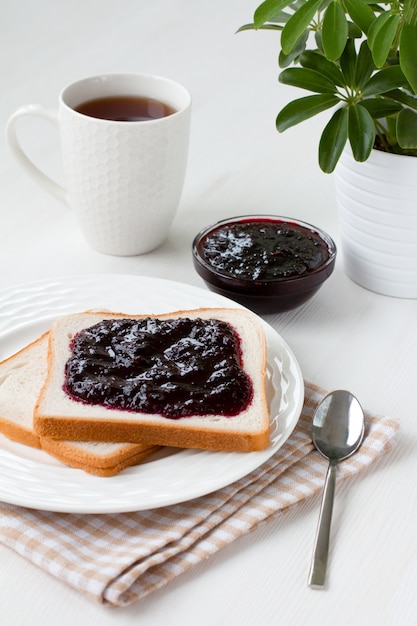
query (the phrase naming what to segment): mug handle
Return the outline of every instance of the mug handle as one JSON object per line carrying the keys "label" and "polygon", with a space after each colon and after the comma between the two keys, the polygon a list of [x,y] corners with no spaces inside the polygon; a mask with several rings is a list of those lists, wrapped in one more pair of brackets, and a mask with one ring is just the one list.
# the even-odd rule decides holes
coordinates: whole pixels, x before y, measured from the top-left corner
{"label": "mug handle", "polygon": [[33,179],[45,189],[61,201],[67,204],[67,193],[66,189],[54,181],[37,167],[29,158],[23,150],[17,137],[16,126],[18,119],[27,116],[34,116],[43,118],[59,127],[59,123],[58,112],[46,109],[40,105],[34,104],[22,106],[13,113],[6,124],[6,137],[12,152],[20,164]]}

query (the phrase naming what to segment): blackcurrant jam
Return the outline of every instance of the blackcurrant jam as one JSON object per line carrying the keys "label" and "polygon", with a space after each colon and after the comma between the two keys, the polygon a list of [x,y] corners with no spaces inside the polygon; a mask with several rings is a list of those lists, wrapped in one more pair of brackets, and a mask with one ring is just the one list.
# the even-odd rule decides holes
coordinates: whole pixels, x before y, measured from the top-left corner
{"label": "blackcurrant jam", "polygon": [[281,221],[264,218],[254,218],[223,224],[208,232],[200,241],[198,251],[203,260],[220,274],[236,278],[260,281],[279,280],[286,280],[307,275],[319,268],[329,259],[329,249],[324,240],[313,230],[291,221]]}
{"label": "blackcurrant jam", "polygon": [[249,403],[253,394],[251,381],[242,368],[242,357],[239,337],[230,324],[214,319],[197,319],[181,318],[160,320],[153,318],[135,319],[122,318],[118,319],[106,319],[76,334],[71,343],[72,354],[66,364],[64,390],[74,399],[87,403],[117,409],[163,415],[168,418],[179,418],[194,415],[212,415],[233,416],[242,411]]}

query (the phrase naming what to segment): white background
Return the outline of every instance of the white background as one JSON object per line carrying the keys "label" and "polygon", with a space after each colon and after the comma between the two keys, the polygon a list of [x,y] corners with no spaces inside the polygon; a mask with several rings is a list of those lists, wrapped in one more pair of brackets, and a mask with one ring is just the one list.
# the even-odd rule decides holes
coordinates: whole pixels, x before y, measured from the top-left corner
{"label": "white background", "polygon": [[[1,125],[19,105],[35,102],[54,108],[62,87],[86,75],[115,72],[141,72],[161,74],[182,82],[194,96],[189,166],[180,208],[166,243],[156,251],[143,256],[124,258],[105,256],[90,250],[82,239],[71,212],[28,179],[11,156],[4,138],[0,143],[0,288],[58,275],[119,273],[155,276],[203,286],[192,265],[190,250],[193,237],[204,225],[234,215],[267,212],[303,219],[324,228],[339,243],[332,176],[323,175],[317,166],[317,142],[325,115],[278,136],[274,117],[295,91],[277,83],[277,35],[271,32],[234,34],[239,26],[251,20],[256,4],[246,0],[151,0],[70,0],[65,3],[48,0],[5,0],[0,25]],[[402,426],[394,452],[371,468],[366,475],[338,488],[334,517],[328,589],[318,591],[307,588],[307,577],[319,506],[317,498],[253,532],[143,601],[125,609],[107,609],[94,604],[0,545],[0,601],[3,624],[51,624],[88,626],[177,624],[183,626],[225,624],[256,625],[411,625],[417,623],[416,443],[417,301],[396,300],[365,291],[346,278],[340,253],[334,274],[313,300],[296,311],[265,317],[291,346],[306,378],[328,389],[343,387],[353,391],[367,409],[400,418]],[[49,173],[61,180],[58,140],[53,127],[28,121],[20,127],[26,150]]]}

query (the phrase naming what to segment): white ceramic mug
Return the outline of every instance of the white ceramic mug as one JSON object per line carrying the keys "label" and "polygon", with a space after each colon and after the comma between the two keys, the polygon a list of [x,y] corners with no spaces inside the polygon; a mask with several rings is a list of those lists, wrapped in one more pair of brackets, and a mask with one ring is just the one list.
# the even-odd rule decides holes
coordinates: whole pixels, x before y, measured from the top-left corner
{"label": "white ceramic mug", "polygon": [[[114,255],[133,255],[145,253],[159,246],[166,237],[179,204],[185,177],[189,139],[191,100],[190,94],[183,86],[169,79],[152,75],[114,74],[86,78],[64,88],[60,95],[58,111],[49,110],[37,105],[27,105],[19,108],[7,122],[7,138],[12,151],[26,171],[47,190],[74,209],[81,229],[88,243],[97,251]],[[60,131],[66,189],[61,186],[46,175],[27,157],[18,140],[16,127],[20,118],[27,115],[40,117],[56,123]],[[110,96],[137,96],[154,99],[173,107],[175,112],[164,117],[143,121],[115,121],[91,117],[75,110],[80,104],[90,100]]]}

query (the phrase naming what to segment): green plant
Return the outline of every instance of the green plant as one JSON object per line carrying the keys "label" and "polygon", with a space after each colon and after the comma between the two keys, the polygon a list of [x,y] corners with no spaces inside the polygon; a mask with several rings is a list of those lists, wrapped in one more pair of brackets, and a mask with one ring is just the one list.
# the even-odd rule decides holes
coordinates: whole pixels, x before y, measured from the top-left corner
{"label": "green plant", "polygon": [[336,110],[326,123],[319,142],[319,165],[324,172],[331,173],[335,167],[348,140],[356,161],[366,161],[374,147],[391,152],[417,156],[417,0],[397,0],[376,4],[367,0],[266,0],[255,10],[253,23],[243,26],[238,30],[261,29],[280,31],[279,65],[282,70],[278,76],[281,83],[310,91],[313,95],[295,99],[286,105],[279,113],[276,120],[277,131],[281,132],[335,106]]}

